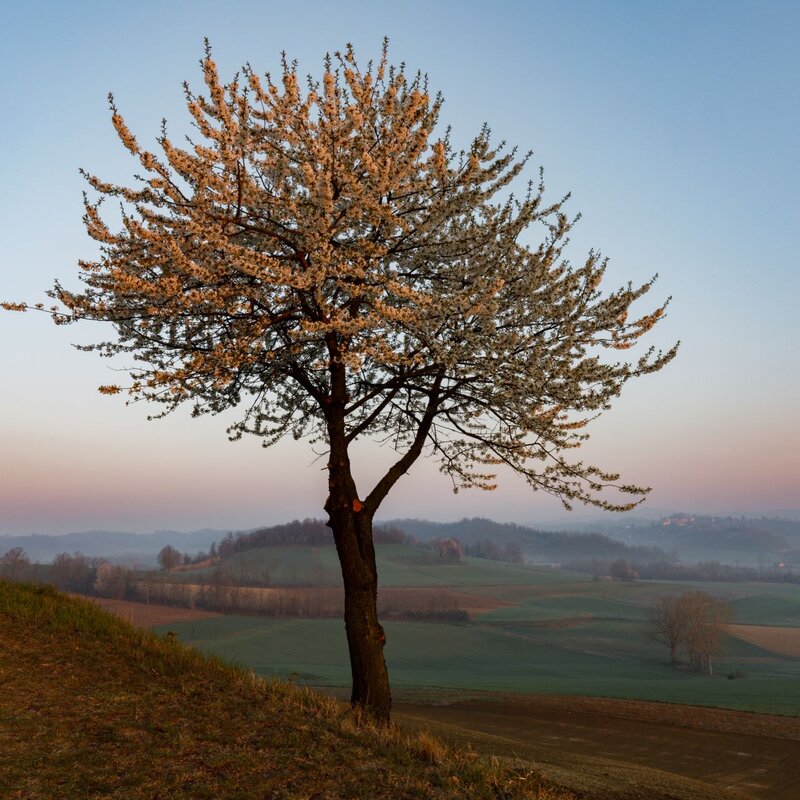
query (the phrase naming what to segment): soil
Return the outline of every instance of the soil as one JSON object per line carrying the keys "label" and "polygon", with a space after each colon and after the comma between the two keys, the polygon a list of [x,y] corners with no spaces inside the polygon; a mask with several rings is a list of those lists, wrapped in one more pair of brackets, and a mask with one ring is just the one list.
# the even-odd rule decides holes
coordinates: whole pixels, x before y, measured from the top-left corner
{"label": "soil", "polygon": [[772,652],[786,656],[800,658],[800,628],[769,626],[741,625],[736,624],[727,626],[730,634],[750,643]]}
{"label": "soil", "polygon": [[221,615],[214,612],[161,605],[94,597],[80,596],[84,599],[91,600],[105,610],[122,618],[134,625],[141,628],[147,628],[179,622],[192,621]]}
{"label": "soil", "polygon": [[[546,775],[590,798],[599,791],[609,798],[694,797],[698,798],[747,797],[775,800],[797,800],[800,796],[800,719],[732,711],[636,701],[534,695],[463,701],[438,706],[405,703],[395,704],[396,717],[436,723],[436,732],[462,745],[470,740],[477,750],[532,760]],[[678,778],[678,784],[671,784],[669,777]]]}

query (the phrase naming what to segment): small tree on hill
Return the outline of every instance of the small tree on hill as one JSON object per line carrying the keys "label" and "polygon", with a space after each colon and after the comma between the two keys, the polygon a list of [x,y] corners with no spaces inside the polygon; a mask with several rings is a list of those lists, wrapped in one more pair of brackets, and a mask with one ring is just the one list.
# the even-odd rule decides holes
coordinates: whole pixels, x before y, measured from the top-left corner
{"label": "small tree on hill", "polygon": [[10,580],[19,580],[23,578],[30,566],[30,560],[25,550],[21,547],[15,547],[10,549],[0,557],[0,576],[8,578]]}
{"label": "small tree on hill", "polygon": [[157,558],[159,564],[163,570],[168,571],[180,565],[183,561],[183,556],[177,549],[170,545],[165,545],[159,552]]}
{"label": "small tree on hill", "polygon": [[430,542],[436,553],[438,558],[444,561],[455,562],[461,562],[463,559],[463,552],[461,544],[459,540],[454,538],[445,538],[441,539],[435,539]]}
{"label": "small tree on hill", "polygon": [[[118,338],[86,348],[110,355],[129,352],[135,359],[129,386],[100,389],[162,404],[165,415],[186,401],[195,415],[242,409],[231,435],[254,433],[268,446],[286,435],[309,438],[326,449],[329,493],[326,505],[345,585],[345,620],[353,677],[352,701],[386,721],[391,701],[383,650],[385,637],[376,612],[377,575],[371,522],[385,497],[423,452],[437,459],[454,486],[493,489],[498,465],[524,476],[532,489],[613,510],[628,510],[649,490],[620,482],[618,475],[566,457],[584,441],[586,423],[608,407],[628,380],[661,369],[675,354],[648,351],[631,361],[617,360],[663,317],[665,304],[636,317],[628,313],[653,282],[600,293],[606,263],[596,251],[573,267],[561,255],[572,225],[561,202],[545,203],[542,181],[529,183],[518,198],[505,193],[529,160],[492,143],[486,126],[462,152],[454,148],[448,131],[436,133],[443,98],[429,94],[426,77],[389,66],[385,47],[379,62],[360,68],[351,49],[325,62],[322,78],[303,89],[295,65],[284,60],[280,79],[260,78],[249,66],[224,86],[208,48],[201,65],[208,94],[200,96],[185,88],[186,102],[200,138],[181,148],[163,131],[158,155],[141,147],[111,100],[112,121],[119,137],[145,173],[133,189],[85,175],[95,192],[127,203],[120,230],[114,232],[101,217],[99,202],[85,201],[86,231],[102,246],[99,260],[80,262],[84,292],[53,288],[55,321],[100,320],[114,324]],[[357,488],[349,458],[354,441],[371,436],[393,443],[398,459],[370,486]],[[531,226],[542,227],[542,243],[531,246],[522,237]],[[604,493],[611,486],[624,493],[620,501]]]}

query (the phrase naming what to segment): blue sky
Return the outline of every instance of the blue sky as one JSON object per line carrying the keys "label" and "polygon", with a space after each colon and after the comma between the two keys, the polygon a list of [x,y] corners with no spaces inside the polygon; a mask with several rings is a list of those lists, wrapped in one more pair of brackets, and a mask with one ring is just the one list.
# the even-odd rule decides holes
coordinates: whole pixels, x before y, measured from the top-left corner
{"label": "blue sky", "polygon": [[[609,287],[659,274],[653,297],[673,296],[669,316],[649,338],[658,346],[682,339],[680,357],[663,372],[630,385],[613,409],[594,425],[585,458],[654,488],[649,509],[750,513],[800,507],[800,340],[797,232],[800,228],[797,79],[800,72],[800,4],[793,2],[409,2],[398,3],[242,2],[231,8],[209,2],[35,3],[7,5],[0,37],[0,78],[5,106],[0,135],[0,299],[38,301],[55,278],[75,287],[78,261],[96,252],[81,223],[81,166],[109,180],[128,182],[136,168],[113,134],[105,97],[110,90],[139,141],[152,144],[164,116],[175,138],[189,130],[180,83],[199,85],[203,37],[209,36],[223,78],[248,61],[259,71],[278,71],[280,50],[299,60],[301,72],[319,73],[322,55],[352,41],[361,59],[378,56],[383,35],[391,39],[391,58],[428,73],[431,87],[444,93],[443,123],[452,125],[456,141],[468,142],[486,120],[497,138],[533,151],[553,199],[571,190],[570,210],[583,213],[568,252],[577,263],[592,246],[610,257]],[[145,421],[146,409],[96,394],[96,385],[113,382],[108,363],[69,347],[103,335],[91,327],[56,328],[42,316],[0,314],[0,533],[54,532],[83,529],[241,528],[323,513],[325,476],[306,444],[290,442],[266,451],[256,441],[228,444],[222,419]],[[531,523],[556,517],[559,504],[531,492],[514,476],[504,476],[496,493],[452,493],[433,465],[418,463],[386,502],[382,516],[422,516],[445,520],[474,514]],[[391,454],[365,446],[358,451],[358,474],[366,482]]]}

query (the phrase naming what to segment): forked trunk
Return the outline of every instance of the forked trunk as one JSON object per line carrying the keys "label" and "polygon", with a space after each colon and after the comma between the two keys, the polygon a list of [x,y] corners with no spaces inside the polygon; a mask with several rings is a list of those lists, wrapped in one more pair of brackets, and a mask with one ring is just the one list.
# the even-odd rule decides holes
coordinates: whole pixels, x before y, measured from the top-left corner
{"label": "forked trunk", "polygon": [[346,434],[345,407],[349,399],[344,368],[338,358],[338,345],[332,333],[327,339],[331,358],[331,394],[322,402],[325,413],[330,451],[328,466],[329,493],[325,506],[334,537],[343,577],[345,596],[345,620],[352,675],[351,704],[364,710],[378,723],[389,723],[391,700],[388,673],[384,657],[385,634],[377,616],[377,572],[372,525],[374,515],[381,502],[391,488],[420,455],[437,409],[443,371],[437,375],[432,388],[429,403],[411,447],[383,476],[364,500],[359,499],[349,460],[348,447],[355,434]]}
{"label": "forked trunk", "polygon": [[328,410],[330,457],[328,465],[329,493],[325,508],[329,516],[328,524],[332,529],[342,572],[345,595],[345,620],[352,675],[351,704],[362,709],[378,723],[389,723],[391,700],[388,674],[383,653],[385,635],[377,615],[377,571],[372,526],[373,511],[369,511],[359,499],[351,470],[344,430],[344,416],[343,412],[345,392],[342,372],[336,369],[333,382],[336,392]]}

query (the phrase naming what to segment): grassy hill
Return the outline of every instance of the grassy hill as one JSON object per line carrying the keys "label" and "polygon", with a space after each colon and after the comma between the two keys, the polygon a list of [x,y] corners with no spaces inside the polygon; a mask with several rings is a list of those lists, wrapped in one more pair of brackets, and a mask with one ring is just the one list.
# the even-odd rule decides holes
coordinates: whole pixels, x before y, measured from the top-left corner
{"label": "grassy hill", "polygon": [[[405,544],[377,544],[375,548],[380,586],[391,587],[471,586],[505,584],[523,585],[571,581],[589,581],[592,577],[582,574],[468,557],[459,563],[444,563],[430,550]],[[335,547],[331,545],[316,547],[297,545],[254,547],[232,555],[213,566],[169,574],[169,579],[189,583],[208,578],[218,569],[232,580],[258,585],[268,577],[267,584],[277,586],[308,585],[341,585],[341,572]]]}
{"label": "grassy hill", "polygon": [[384,522],[386,526],[399,529],[426,542],[435,538],[457,537],[463,544],[473,544],[487,539],[501,546],[513,542],[519,544],[527,556],[536,560],[568,561],[575,558],[588,559],[595,557],[605,559],[625,558],[644,560],[658,560],[667,556],[655,541],[644,546],[635,546],[596,532],[581,533],[561,531],[543,530],[513,523],[500,523],[484,518],[476,517],[463,519],[456,522],[440,523],[417,519],[397,519]]}
{"label": "grassy hill", "polygon": [[269,683],[178,643],[140,630],[84,601],[59,595],[49,587],[0,583],[0,795],[11,800],[62,800],[100,798],[199,800],[334,798],[537,798],[541,800],[568,800],[573,794],[544,784],[536,771],[490,764],[469,751],[450,753],[430,734],[405,734],[393,728],[380,730],[359,722],[344,704],[284,683]]}

